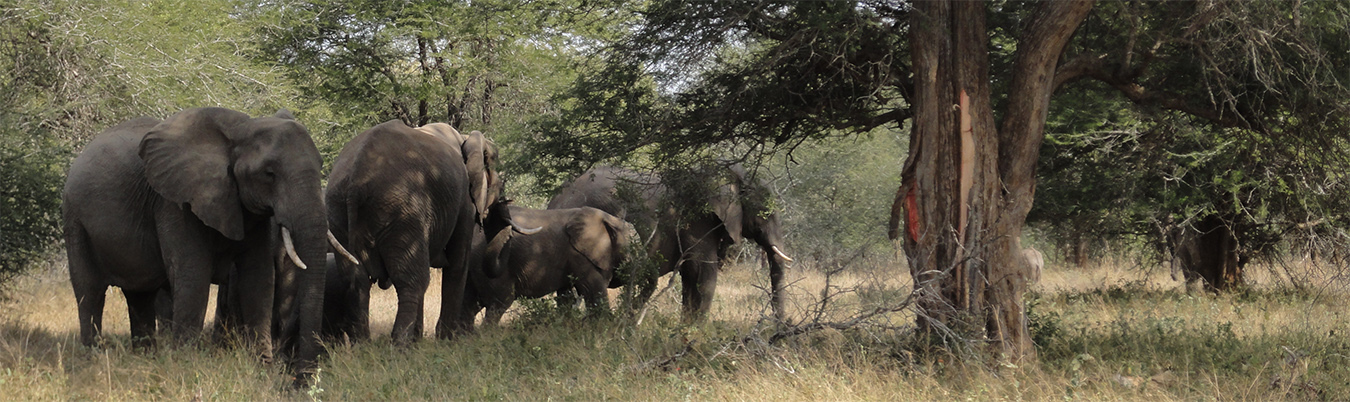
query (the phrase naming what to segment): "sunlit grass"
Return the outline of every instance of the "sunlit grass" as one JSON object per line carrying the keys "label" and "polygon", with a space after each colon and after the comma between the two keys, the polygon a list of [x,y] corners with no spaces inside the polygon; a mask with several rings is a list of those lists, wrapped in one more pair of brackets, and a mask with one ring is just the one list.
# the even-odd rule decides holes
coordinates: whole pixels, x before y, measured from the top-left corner
{"label": "sunlit grass", "polygon": [[[814,332],[771,345],[759,341],[773,326],[766,321],[768,276],[758,262],[730,265],[722,272],[716,301],[709,321],[686,326],[678,317],[678,284],[653,300],[648,319],[638,327],[624,317],[584,319],[558,312],[550,301],[517,303],[501,326],[449,341],[426,339],[409,347],[395,347],[387,340],[395,305],[394,290],[375,290],[372,299],[372,343],[333,345],[314,389],[285,392],[289,379],[281,367],[265,365],[243,349],[205,345],[142,351],[130,349],[124,302],[116,291],[110,291],[105,317],[105,347],[94,349],[79,346],[74,301],[61,260],[18,280],[0,314],[0,400],[443,400],[1029,400],[1342,400],[1350,398],[1350,319],[1344,294],[1334,286],[1315,293],[1278,287],[1254,268],[1252,289],[1219,296],[1186,290],[1165,271],[1140,269],[1127,262],[1113,261],[1081,268],[1051,265],[1029,298],[1041,362],[1015,367],[991,359],[963,360],[932,349],[906,329],[913,315],[898,312],[865,329]],[[809,263],[801,262],[789,272],[789,318],[794,322],[844,319],[864,307],[900,301],[911,287],[905,267],[869,260],[827,278]],[[439,310],[439,288],[433,285],[426,302],[426,335],[430,337]],[[830,296],[830,308],[818,310],[822,295]]]}

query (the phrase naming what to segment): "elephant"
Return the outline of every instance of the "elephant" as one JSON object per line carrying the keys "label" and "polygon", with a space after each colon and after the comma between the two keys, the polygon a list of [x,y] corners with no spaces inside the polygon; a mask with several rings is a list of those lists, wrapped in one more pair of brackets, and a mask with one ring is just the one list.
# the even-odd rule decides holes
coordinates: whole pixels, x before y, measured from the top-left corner
{"label": "elephant", "polygon": [[[496,170],[496,147],[477,130],[465,136],[446,123],[434,123],[414,129],[395,119],[366,130],[345,145],[335,161],[326,191],[329,225],[341,244],[360,262],[359,269],[343,259],[338,259],[339,272],[347,274],[349,298],[357,298],[347,332],[355,339],[369,338],[368,298],[372,280],[385,290],[392,284],[397,291],[398,307],[391,335],[396,344],[406,344],[418,340],[423,332],[423,303],[430,280],[429,267],[443,268],[441,308],[435,336],[445,339],[467,329],[456,324],[467,279],[467,259],[475,226],[490,221],[510,221],[489,215],[490,206],[499,199],[503,185]],[[487,274],[499,277],[500,270]]]}
{"label": "elephant", "polygon": [[1037,249],[1032,247],[1022,248],[1022,256],[1025,263],[1029,268],[1027,271],[1029,275],[1026,279],[1028,284],[1033,284],[1038,283],[1041,278],[1044,265],[1044,254]]}
{"label": "elephant", "polygon": [[71,281],[78,308],[81,342],[94,346],[101,331],[103,307],[109,285],[121,288],[127,302],[133,340],[148,346],[156,329],[156,294],[167,288],[169,297],[163,308],[171,308],[172,331],[178,344],[196,338],[202,330],[211,282],[234,285],[221,293],[220,301],[238,307],[233,314],[249,342],[260,347],[264,359],[271,359],[276,255],[281,248],[297,266],[310,267],[297,278],[295,318],[299,336],[296,355],[297,380],[307,379],[322,348],[317,341],[323,293],[325,250],[334,243],[327,222],[320,184],[322,159],[306,128],[285,109],[271,116],[252,118],[245,113],[218,107],[186,109],[161,121],[146,116],[125,122],[99,133],[72,163],[64,188],[62,209]]}
{"label": "elephant", "polygon": [[[479,310],[486,308],[484,323],[496,325],[504,313],[518,297],[537,298],[565,289],[577,289],[587,301],[587,315],[605,314],[609,312],[607,289],[614,271],[624,262],[626,249],[635,235],[632,225],[612,215],[591,207],[545,210],[509,205],[509,214],[518,225],[543,228],[540,232],[526,236],[518,236],[508,231],[489,232],[495,241],[484,242],[486,235],[479,233],[475,247],[480,264],[471,266],[469,288],[465,290],[464,313],[461,318],[471,325]],[[491,279],[484,272],[502,269],[505,275]]]}
{"label": "elephant", "polygon": [[793,260],[784,252],[784,233],[777,214],[772,211],[770,193],[764,183],[751,179],[740,165],[715,164],[711,166],[660,175],[607,166],[594,167],[564,186],[548,205],[549,210],[587,206],[596,208],[633,223],[641,234],[648,236],[649,254],[662,256],[657,275],[617,273],[611,287],[623,286],[629,280],[636,281],[641,291],[636,300],[639,305],[651,297],[657,277],[678,270],[682,281],[682,314],[688,320],[702,319],[709,310],[716,289],[717,277],[728,248],[743,238],[753,240],[766,252],[770,269],[771,303],[776,318],[782,320],[784,316],[782,293],[784,267]]}

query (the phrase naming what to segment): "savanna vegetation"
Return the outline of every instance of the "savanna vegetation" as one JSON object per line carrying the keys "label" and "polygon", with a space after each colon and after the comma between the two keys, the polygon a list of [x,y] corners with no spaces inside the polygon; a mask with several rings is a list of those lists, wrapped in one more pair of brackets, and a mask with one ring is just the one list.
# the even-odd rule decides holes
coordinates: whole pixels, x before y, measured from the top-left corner
{"label": "savanna vegetation", "polygon": [[[465,2],[183,0],[0,0],[0,303],[0,395],[17,400],[353,400],[388,399],[627,400],[952,400],[1091,399],[1350,400],[1350,323],[1345,264],[1350,98],[1350,3],[1328,1],[1044,2],[494,0]],[[131,348],[124,305],[110,295],[103,348],[81,347],[61,242],[61,189],[68,164],[98,131],[137,116],[164,116],[197,106],[222,106],[260,116],[288,108],[312,133],[328,168],[345,142],[366,128],[394,118],[414,126],[436,121],[486,133],[500,148],[507,196],[540,208],[564,181],[599,162],[657,170],[714,160],[742,162],[767,183],[796,261],[788,275],[788,320],[771,319],[762,256],[750,246],[733,250],[708,321],[680,321],[678,280],[663,277],[654,304],[641,324],[625,313],[590,320],[546,300],[518,303],[503,325],[450,341],[427,340],[402,348],[387,342],[395,304],[391,289],[373,294],[371,343],[332,343],[315,384],[291,391],[287,369],[212,342],[147,351]],[[1037,283],[1019,251],[1032,245],[1051,256]],[[437,316],[434,286],[426,317]]]}

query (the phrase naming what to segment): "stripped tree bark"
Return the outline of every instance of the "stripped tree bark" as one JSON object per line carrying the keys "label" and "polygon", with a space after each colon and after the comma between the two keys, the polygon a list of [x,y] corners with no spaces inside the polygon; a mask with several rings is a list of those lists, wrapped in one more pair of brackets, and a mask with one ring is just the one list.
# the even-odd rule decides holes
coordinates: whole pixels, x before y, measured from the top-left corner
{"label": "stripped tree bark", "polygon": [[[1066,43],[1092,7],[1092,0],[1041,2],[1027,19],[1018,42],[1002,121],[997,123],[993,112],[986,23],[987,3],[971,1],[916,1],[910,30],[914,74],[913,119],[910,154],[903,171],[890,231],[900,244],[909,261],[918,297],[919,327],[930,332],[944,327],[969,337],[988,340],[1012,362],[1036,359],[1028,330],[1022,297],[1032,270],[1021,255],[1020,234],[1034,194],[1034,173],[1057,65]],[[906,227],[902,234],[897,225],[902,221]]]}

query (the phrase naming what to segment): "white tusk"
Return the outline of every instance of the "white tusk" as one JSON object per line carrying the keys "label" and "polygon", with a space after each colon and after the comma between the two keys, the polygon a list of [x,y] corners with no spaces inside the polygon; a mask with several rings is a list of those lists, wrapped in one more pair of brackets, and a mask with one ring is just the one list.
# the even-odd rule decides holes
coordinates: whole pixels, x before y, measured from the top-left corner
{"label": "white tusk", "polygon": [[328,239],[330,243],[337,252],[343,256],[356,265],[360,265],[359,261],[343,247],[330,230],[327,234]]}
{"label": "white tusk", "polygon": [[288,257],[301,269],[307,269],[307,267],[300,259],[295,251],[289,230],[284,226],[282,226],[281,231],[284,248]]}
{"label": "white tusk", "polygon": [[777,246],[772,246],[771,249],[780,257],[788,262],[793,262],[794,260],[781,251]]}

